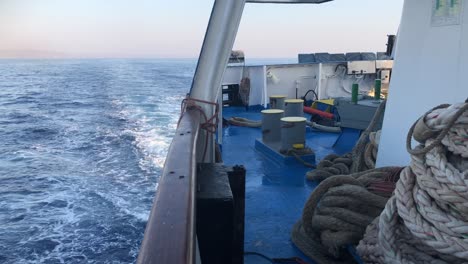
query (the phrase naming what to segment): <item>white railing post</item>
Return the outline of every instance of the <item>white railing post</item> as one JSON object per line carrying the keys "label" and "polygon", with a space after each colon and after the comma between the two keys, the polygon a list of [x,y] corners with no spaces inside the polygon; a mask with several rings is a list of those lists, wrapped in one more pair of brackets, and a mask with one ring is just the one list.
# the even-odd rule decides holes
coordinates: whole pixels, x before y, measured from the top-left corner
{"label": "white railing post", "polygon": [[[190,94],[190,98],[198,99],[213,102],[217,102],[215,97],[222,82],[223,75],[227,65],[239,26],[245,4],[245,0],[216,0],[214,4],[203,44],[194,77]],[[197,156],[201,162],[202,151],[206,143],[208,147],[204,162],[214,162],[214,140],[209,140],[209,142],[205,143],[205,137],[203,134],[207,131],[202,131],[202,135],[199,137],[198,144],[199,145]],[[214,110],[212,105],[203,104],[199,104],[203,109],[209,119],[213,114]]]}

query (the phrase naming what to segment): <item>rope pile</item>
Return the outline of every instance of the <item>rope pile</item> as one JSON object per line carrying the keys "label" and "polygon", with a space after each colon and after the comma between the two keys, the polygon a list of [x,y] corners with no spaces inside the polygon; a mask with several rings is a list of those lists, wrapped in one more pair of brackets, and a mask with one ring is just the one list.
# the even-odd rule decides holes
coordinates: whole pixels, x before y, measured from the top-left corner
{"label": "rope pile", "polygon": [[377,157],[378,148],[380,141],[381,130],[380,130],[376,132],[371,132],[369,135],[369,143],[366,145],[364,155],[364,160],[366,168],[369,169],[375,168],[375,164]]}
{"label": "rope pile", "polygon": [[[393,185],[401,168],[397,167],[385,167],[347,175],[338,175],[329,177],[322,181],[309,198],[304,208],[301,220],[293,228],[291,237],[294,244],[305,254],[318,263],[354,263],[346,248],[349,244],[357,244],[364,234],[366,228],[382,211],[393,190]],[[383,183],[387,183],[386,187],[382,189]]]}
{"label": "rope pile", "polygon": [[[394,194],[387,203],[383,212],[367,230],[365,236],[358,247],[358,252],[366,263],[468,263],[468,103],[463,104],[442,105],[433,109],[427,113],[412,126],[407,136],[407,148],[411,156],[411,164],[402,171]],[[410,148],[412,137],[420,143],[415,149]]]}
{"label": "rope pile", "polygon": [[[353,149],[353,152],[348,153],[342,156],[331,154],[325,157],[317,166],[315,170],[309,171],[306,175],[306,179],[313,181],[321,181],[331,176],[336,175],[347,175],[352,173],[352,168],[355,163],[360,161],[356,161],[352,157],[359,154],[352,154],[358,151]],[[375,164],[377,156],[378,148],[380,137],[380,130],[376,132],[370,132],[368,138],[368,142],[366,137],[360,137],[367,141],[364,148],[363,157],[360,162],[364,163],[359,166],[354,166],[355,169],[359,168],[361,171],[368,170],[375,168]]]}
{"label": "rope pile", "polygon": [[[397,167],[389,167],[367,170],[368,167],[374,167],[380,133],[375,132],[378,122],[382,117],[385,106],[385,101],[379,107],[368,128],[364,131],[352,152],[342,156],[330,155],[317,165],[317,169],[307,173],[307,179],[322,181],[311,195],[305,205],[301,219],[297,222],[293,228],[291,236],[293,243],[305,254],[318,263],[356,263],[346,248],[350,245],[356,245],[362,238],[366,228],[382,211],[388,199],[392,193],[401,168]],[[368,162],[373,159],[373,163]]]}
{"label": "rope pile", "polygon": [[383,117],[386,105],[386,101],[383,101],[377,109],[368,127],[361,135],[356,145],[350,153],[340,156],[333,154],[327,156],[318,164],[316,169],[308,172],[306,178],[313,181],[321,181],[333,175],[346,175],[375,168],[375,164],[380,138],[380,130],[376,132],[378,123]]}

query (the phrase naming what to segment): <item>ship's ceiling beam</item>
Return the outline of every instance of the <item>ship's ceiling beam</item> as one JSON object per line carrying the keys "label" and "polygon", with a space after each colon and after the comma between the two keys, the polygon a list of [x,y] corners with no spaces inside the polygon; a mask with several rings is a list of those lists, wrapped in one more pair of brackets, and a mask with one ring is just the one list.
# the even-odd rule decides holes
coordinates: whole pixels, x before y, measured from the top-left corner
{"label": "ship's ceiling beam", "polygon": [[248,0],[245,2],[250,3],[264,3],[283,4],[318,4],[332,1],[334,0]]}

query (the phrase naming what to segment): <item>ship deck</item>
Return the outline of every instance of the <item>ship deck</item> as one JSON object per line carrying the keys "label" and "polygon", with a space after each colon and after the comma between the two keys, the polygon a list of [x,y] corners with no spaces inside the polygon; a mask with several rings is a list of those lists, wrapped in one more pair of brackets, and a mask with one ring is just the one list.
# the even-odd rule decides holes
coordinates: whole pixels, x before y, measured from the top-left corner
{"label": "ship deck", "polygon": [[[301,216],[303,207],[307,199],[318,183],[306,181],[305,174],[310,169],[299,163],[286,165],[272,159],[255,149],[255,140],[261,137],[261,129],[233,126],[229,126],[223,129],[223,160],[226,165],[244,165],[247,171],[246,182],[245,233],[245,252],[256,252],[272,258],[280,258],[299,257],[310,263],[315,263],[301,253],[291,242],[290,234],[292,226]],[[317,162],[327,155],[333,153],[342,154],[350,151],[358,139],[359,131],[355,130],[346,131],[342,134],[324,132],[308,129],[306,136],[306,142],[308,147],[312,148],[315,153]],[[224,107],[223,116],[227,119],[234,116],[257,120],[261,119],[260,108],[256,107],[247,111],[245,107]],[[269,263],[260,257],[248,254],[245,258],[245,263]]]}

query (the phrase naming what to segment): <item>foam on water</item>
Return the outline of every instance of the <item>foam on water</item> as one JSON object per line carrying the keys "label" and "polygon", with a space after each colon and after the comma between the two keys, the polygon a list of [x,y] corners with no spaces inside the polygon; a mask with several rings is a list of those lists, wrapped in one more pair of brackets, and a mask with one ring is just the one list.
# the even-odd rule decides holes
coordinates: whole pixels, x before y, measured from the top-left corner
{"label": "foam on water", "polygon": [[0,61],[0,192],[0,263],[130,263],[135,261],[148,217],[158,180],[176,125],[180,109],[180,101],[188,90],[196,61],[120,60],[84,60],[18,61]]}

